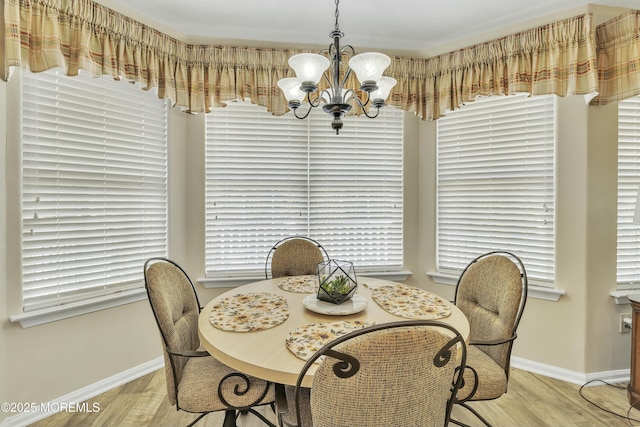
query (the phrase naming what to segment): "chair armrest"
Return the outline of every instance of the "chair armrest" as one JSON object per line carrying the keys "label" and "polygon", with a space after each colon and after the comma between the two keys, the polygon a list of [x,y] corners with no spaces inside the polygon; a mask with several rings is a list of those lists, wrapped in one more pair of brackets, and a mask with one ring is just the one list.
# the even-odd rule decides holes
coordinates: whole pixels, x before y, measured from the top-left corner
{"label": "chair armrest", "polygon": [[169,354],[177,356],[190,357],[201,357],[210,356],[210,354],[206,351],[187,350],[179,352],[173,351],[169,349],[165,349]]}
{"label": "chair armrest", "polygon": [[507,339],[499,339],[484,341],[477,341],[471,340],[469,341],[469,345],[483,346],[492,346],[504,344],[508,343],[515,340],[517,338],[517,334],[514,334],[513,336]]}

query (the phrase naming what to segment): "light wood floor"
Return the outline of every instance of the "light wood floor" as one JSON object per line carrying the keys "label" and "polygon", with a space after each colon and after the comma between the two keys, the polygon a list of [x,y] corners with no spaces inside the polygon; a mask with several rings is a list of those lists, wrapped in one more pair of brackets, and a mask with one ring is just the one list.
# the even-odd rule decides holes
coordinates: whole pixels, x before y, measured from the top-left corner
{"label": "light wood floor", "polygon": [[[473,405],[497,427],[525,426],[594,427],[640,426],[640,412],[633,410],[628,414],[636,421],[629,421],[606,412],[589,403],[579,395],[579,386],[520,370],[512,370],[509,391],[498,400],[490,402],[477,402]],[[111,426],[118,427],[172,427],[185,426],[194,419],[195,415],[177,411],[168,402],[166,397],[164,372],[161,370],[119,387],[88,401],[90,407],[95,402],[99,403],[100,411],[92,413],[60,413],[35,423],[34,427],[74,426],[83,427]],[[585,387],[582,394],[602,407],[626,417],[629,409],[626,393],[626,384],[618,384],[619,388],[603,385]],[[207,415],[195,427],[220,427],[222,423],[222,414],[215,413]],[[456,406],[453,417],[474,426],[482,425],[462,408]],[[238,425],[244,427],[260,427],[265,426],[257,418],[249,416],[240,420]],[[273,417],[271,410],[265,407],[263,414]]]}

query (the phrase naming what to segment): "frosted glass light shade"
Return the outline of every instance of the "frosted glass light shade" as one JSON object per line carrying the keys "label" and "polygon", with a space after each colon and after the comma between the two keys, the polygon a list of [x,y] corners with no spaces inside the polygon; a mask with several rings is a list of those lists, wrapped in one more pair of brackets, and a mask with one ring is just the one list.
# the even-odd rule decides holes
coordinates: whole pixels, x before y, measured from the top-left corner
{"label": "frosted glass light shade", "polygon": [[379,99],[385,100],[389,96],[390,92],[397,82],[395,78],[384,76],[377,82],[378,89],[370,93],[370,99],[374,100]]}
{"label": "frosted glass light shade", "polygon": [[363,53],[353,56],[349,61],[349,67],[355,72],[357,77],[361,84],[372,81],[374,82],[378,82],[386,68],[390,65],[391,59],[386,55],[381,53],[371,52]]}
{"label": "frosted glass light shade", "polygon": [[329,59],[322,55],[311,53],[301,53],[293,56],[289,58],[288,62],[291,68],[295,71],[297,79],[301,82],[313,82],[317,84],[321,78],[325,70],[329,67],[330,63]]}
{"label": "frosted glass light shade", "polygon": [[297,101],[301,101],[305,98],[306,94],[300,88],[300,81],[296,78],[290,77],[292,78],[286,78],[280,79],[277,83],[278,86],[282,91],[287,101],[291,101],[293,100]]}

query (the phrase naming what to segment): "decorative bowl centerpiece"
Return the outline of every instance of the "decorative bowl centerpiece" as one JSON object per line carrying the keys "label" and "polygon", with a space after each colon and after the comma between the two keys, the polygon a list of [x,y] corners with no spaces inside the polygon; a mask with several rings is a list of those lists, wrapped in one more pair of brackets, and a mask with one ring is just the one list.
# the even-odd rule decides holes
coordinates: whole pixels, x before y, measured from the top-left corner
{"label": "decorative bowl centerpiece", "polygon": [[318,264],[318,274],[319,286],[317,296],[318,300],[326,301],[335,304],[340,304],[352,298],[355,293],[357,286],[357,280],[353,263],[345,261],[333,260],[329,260]]}

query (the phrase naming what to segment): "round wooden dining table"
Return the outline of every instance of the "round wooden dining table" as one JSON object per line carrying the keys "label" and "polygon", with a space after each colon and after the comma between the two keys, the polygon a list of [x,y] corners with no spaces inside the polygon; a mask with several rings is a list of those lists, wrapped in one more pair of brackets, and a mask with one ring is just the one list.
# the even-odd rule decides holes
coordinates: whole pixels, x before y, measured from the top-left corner
{"label": "round wooden dining table", "polygon": [[[264,280],[241,286],[228,291],[211,300],[201,311],[198,322],[198,328],[201,344],[209,353],[228,366],[241,372],[279,384],[295,385],[300,371],[305,363],[303,359],[297,356],[287,347],[286,342],[292,331],[305,326],[337,321],[374,323],[378,324],[408,319],[384,310],[372,297],[372,289],[382,286],[401,285],[387,280],[363,277],[359,277],[356,297],[353,302],[346,301],[344,307],[348,312],[355,310],[354,303],[365,304],[365,308],[358,312],[350,314],[324,314],[322,310],[311,311],[303,303],[304,299],[315,293],[295,292],[281,288],[284,278]],[[231,298],[258,293],[266,293],[282,301],[286,300],[288,307],[288,317],[281,323],[263,330],[242,332],[225,330],[213,325],[212,312],[222,302]],[[466,340],[469,334],[469,324],[464,314],[454,304],[446,302],[450,307],[450,315],[435,320],[447,323],[456,328]],[[313,366],[307,373],[301,385],[310,388],[315,370]],[[341,305],[337,305],[335,310],[342,310]]]}

